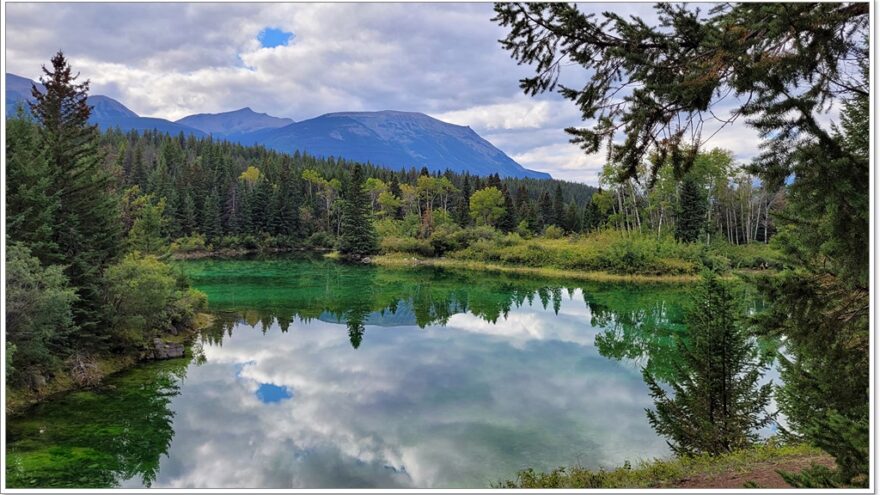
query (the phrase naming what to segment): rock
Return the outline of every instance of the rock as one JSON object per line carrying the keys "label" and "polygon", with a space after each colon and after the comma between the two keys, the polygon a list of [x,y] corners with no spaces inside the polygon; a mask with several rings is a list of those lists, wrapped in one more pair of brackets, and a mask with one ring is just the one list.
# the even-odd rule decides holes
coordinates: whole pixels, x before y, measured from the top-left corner
{"label": "rock", "polygon": [[166,342],[156,337],[153,342],[154,344],[154,348],[153,355],[154,359],[169,359],[183,357],[184,355],[184,348],[183,344]]}

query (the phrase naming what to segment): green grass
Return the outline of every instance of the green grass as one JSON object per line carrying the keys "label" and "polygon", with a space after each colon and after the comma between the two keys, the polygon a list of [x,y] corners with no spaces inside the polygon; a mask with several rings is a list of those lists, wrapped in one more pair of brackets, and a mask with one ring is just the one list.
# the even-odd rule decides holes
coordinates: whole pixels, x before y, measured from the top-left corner
{"label": "green grass", "polygon": [[629,280],[635,276],[652,278],[657,277],[692,278],[706,267],[723,273],[735,270],[777,268],[781,265],[778,254],[772,247],[762,244],[735,246],[722,241],[714,241],[708,246],[703,243],[688,244],[676,241],[672,236],[606,230],[585,235],[537,237],[525,239],[516,234],[503,234],[487,227],[463,229],[451,228],[439,229],[428,239],[418,239],[401,235],[392,231],[386,232],[381,243],[383,253],[387,255],[408,255],[424,258],[444,257],[458,262],[456,266],[480,269],[506,267],[523,267],[548,270],[556,277],[558,271],[597,274],[586,277],[592,280]]}
{"label": "green grass", "polygon": [[686,457],[643,461],[634,466],[627,465],[611,469],[592,470],[577,466],[555,469],[549,472],[539,472],[529,469],[520,472],[515,479],[498,483],[493,487],[500,488],[654,488],[673,487],[685,480],[700,477],[709,478],[726,473],[746,473],[758,463],[782,461],[786,460],[819,456],[823,455],[822,451],[804,444],[784,445],[769,442],[752,448],[714,457],[707,456]]}
{"label": "green grass", "polygon": [[521,266],[446,258],[418,258],[403,254],[395,254],[372,257],[372,261],[375,265],[391,268],[401,268],[423,266],[501,273],[532,275],[543,278],[577,280],[596,282],[626,282],[649,283],[689,283],[699,280],[698,274],[664,275],[636,274],[619,274],[600,271],[583,271],[569,270],[547,267],[537,267]]}

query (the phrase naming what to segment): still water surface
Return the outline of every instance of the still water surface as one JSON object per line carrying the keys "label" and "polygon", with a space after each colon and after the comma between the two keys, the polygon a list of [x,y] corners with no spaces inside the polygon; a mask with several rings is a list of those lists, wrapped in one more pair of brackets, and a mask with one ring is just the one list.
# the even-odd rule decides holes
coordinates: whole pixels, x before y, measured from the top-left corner
{"label": "still water surface", "polygon": [[668,286],[596,284],[430,269],[408,271],[344,265],[320,260],[194,260],[181,265],[206,294],[217,322],[193,345],[193,357],[149,364],[115,376],[98,390],[71,393],[45,403],[8,423],[7,476],[9,486],[286,488],[293,487],[487,487],[525,468],[547,469],[562,465],[609,466],[668,454],[666,443],[649,427],[644,410],[653,405],[640,373],[643,366],[662,376],[674,356],[674,335],[686,331],[680,323],[686,289]]}

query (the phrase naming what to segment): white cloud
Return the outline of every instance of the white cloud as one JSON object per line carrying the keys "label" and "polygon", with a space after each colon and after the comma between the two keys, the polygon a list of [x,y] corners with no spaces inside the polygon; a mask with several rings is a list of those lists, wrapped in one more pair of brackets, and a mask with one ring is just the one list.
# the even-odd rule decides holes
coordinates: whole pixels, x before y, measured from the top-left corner
{"label": "white cloud", "polygon": [[[92,81],[92,91],[116,98],[141,115],[176,119],[192,113],[226,111],[248,106],[257,111],[301,120],[334,111],[391,109],[423,112],[460,125],[468,125],[527,167],[549,172],[555,177],[595,184],[604,157],[600,154],[586,158],[561,129],[581,124],[575,104],[553,93],[530,98],[520,92],[518,80],[533,73],[530,67],[517,65],[497,43],[506,31],[494,23],[491,4],[351,4],[71,3],[65,4],[9,3],[5,23],[7,71],[27,77],[39,77],[39,69],[59,48],[65,51],[75,68]],[[738,158],[746,159],[757,152],[757,135],[742,124],[721,132],[710,144],[732,149]],[[584,11],[597,12],[611,9],[624,14],[636,14],[650,21],[657,17],[649,4],[584,4]],[[294,33],[294,40],[288,45],[264,49],[257,40],[258,32],[269,26]],[[583,83],[584,74],[573,64],[564,68],[561,81],[575,87]]]}

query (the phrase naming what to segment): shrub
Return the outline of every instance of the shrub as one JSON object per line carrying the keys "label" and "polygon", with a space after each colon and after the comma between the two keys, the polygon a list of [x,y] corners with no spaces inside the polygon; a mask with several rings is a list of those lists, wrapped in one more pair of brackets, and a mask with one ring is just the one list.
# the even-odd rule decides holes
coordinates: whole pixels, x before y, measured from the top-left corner
{"label": "shrub", "polygon": [[441,256],[450,251],[461,249],[465,244],[466,239],[460,234],[462,230],[458,225],[449,223],[437,226],[429,239],[429,241],[433,249],[434,255]]}
{"label": "shrub", "polygon": [[326,231],[319,231],[312,234],[305,242],[306,247],[312,249],[332,249],[334,245],[334,240]]}
{"label": "shrub", "polygon": [[421,256],[429,257],[434,255],[434,248],[428,240],[424,239],[418,239],[410,237],[388,237],[381,240],[380,247],[382,252],[386,254],[393,253],[404,253],[413,254]]}
{"label": "shrub", "polygon": [[14,372],[9,376],[11,383],[18,383],[32,370],[38,373],[52,369],[58,365],[57,355],[68,332],[73,328],[72,305],[76,298],[74,290],[70,288],[60,266],[42,267],[38,259],[32,256],[30,250],[22,244],[12,243],[7,246],[6,257],[6,327],[7,351],[14,350],[14,362],[11,353],[7,354],[7,367]]}
{"label": "shrub", "polygon": [[141,347],[155,332],[170,328],[170,319],[167,311],[174,301],[176,290],[176,280],[170,267],[154,256],[141,256],[137,253],[127,255],[118,263],[109,267],[105,274],[106,298],[113,317],[113,323],[120,347]]}
{"label": "shrub", "polygon": [[564,232],[562,228],[555,225],[548,225],[543,232],[543,236],[548,239],[558,239],[562,238]]}
{"label": "shrub", "polygon": [[203,251],[209,250],[208,246],[207,246],[205,237],[201,234],[195,234],[190,236],[178,238],[171,245],[171,252],[183,253]]}

